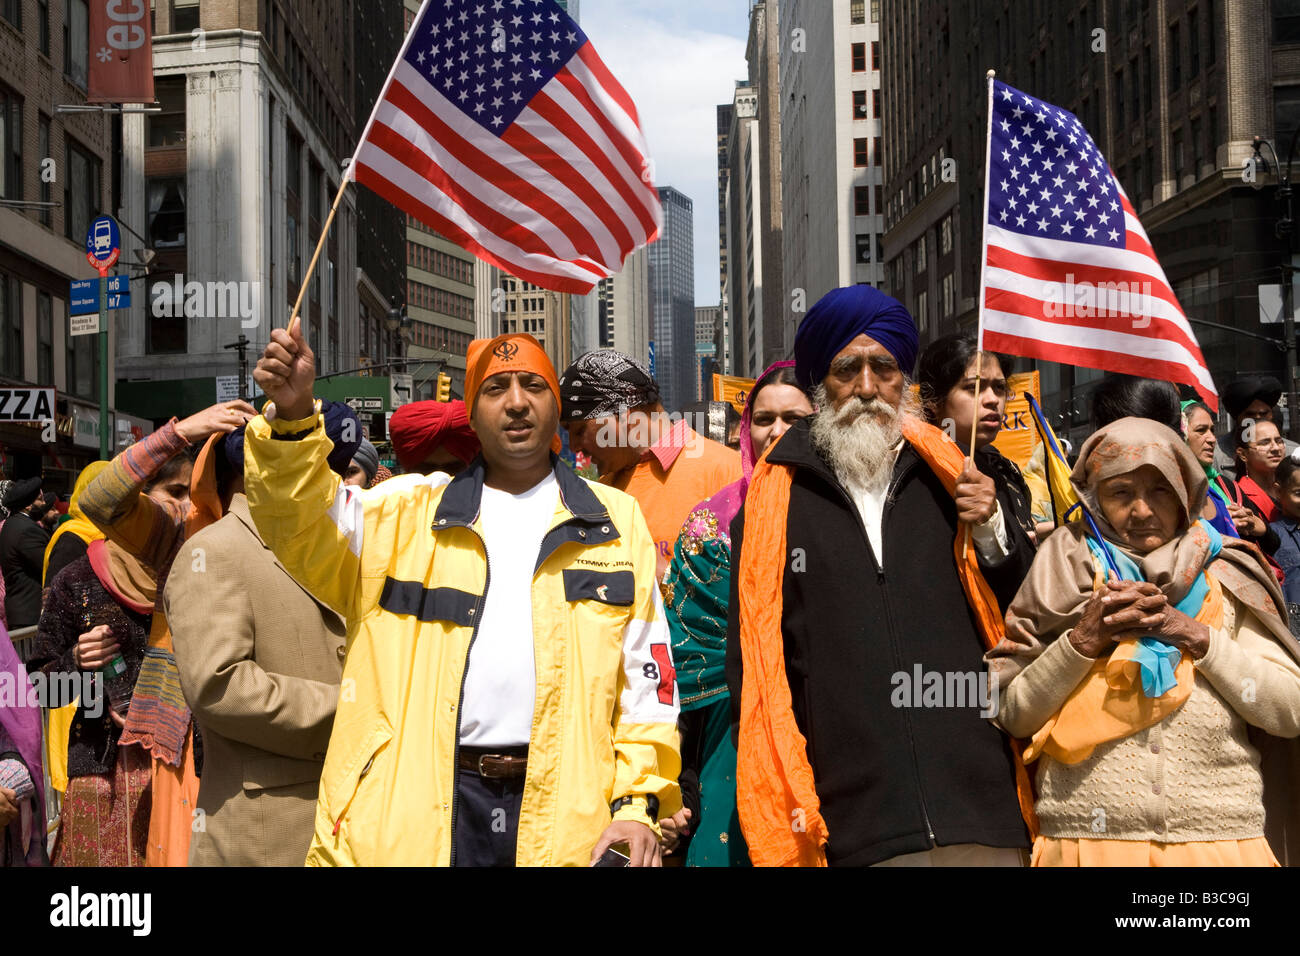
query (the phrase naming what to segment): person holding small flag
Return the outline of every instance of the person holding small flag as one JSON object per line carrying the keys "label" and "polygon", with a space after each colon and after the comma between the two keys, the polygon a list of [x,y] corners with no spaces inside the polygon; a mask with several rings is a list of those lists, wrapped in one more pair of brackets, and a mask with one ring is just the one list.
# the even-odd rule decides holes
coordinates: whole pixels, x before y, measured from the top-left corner
{"label": "person holding small flag", "polygon": [[314,358],[296,323],[275,332],[253,376],[275,405],[275,418],[257,417],[247,428],[245,482],[251,513],[268,546],[300,584],[347,619],[347,651],[338,706],[322,775],[308,865],[542,866],[594,864],[616,845],[630,865],[660,866],[658,821],[680,808],[677,695],[667,626],[656,583],[654,547],[634,498],[582,479],[558,459],[559,388],[552,364],[534,337],[515,333],[469,344],[465,389],[469,418],[483,451],[454,480],[444,473],[396,476],[375,493],[347,487],[326,466],[330,447],[313,394]]}

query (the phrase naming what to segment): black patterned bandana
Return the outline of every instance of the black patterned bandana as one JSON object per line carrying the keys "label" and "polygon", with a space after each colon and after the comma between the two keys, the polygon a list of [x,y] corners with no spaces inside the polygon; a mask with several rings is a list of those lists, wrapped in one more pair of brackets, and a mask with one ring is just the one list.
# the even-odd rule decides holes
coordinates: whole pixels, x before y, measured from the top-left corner
{"label": "black patterned bandana", "polygon": [[565,371],[559,382],[562,405],[562,422],[595,419],[619,414],[625,410],[655,404],[661,400],[658,386],[646,367],[630,357],[614,350],[606,349],[586,353]]}

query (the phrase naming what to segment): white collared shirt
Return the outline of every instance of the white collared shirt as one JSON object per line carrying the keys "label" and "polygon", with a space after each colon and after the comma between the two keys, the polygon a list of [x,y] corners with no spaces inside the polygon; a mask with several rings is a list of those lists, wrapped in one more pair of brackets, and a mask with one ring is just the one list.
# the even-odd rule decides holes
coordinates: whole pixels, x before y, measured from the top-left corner
{"label": "white collared shirt", "polygon": [[[844,486],[861,518],[873,553],[880,569],[884,568],[882,535],[883,527],[883,511],[894,484],[892,477],[885,489],[869,490],[845,481]],[[970,526],[972,542],[981,556],[990,563],[995,563],[1006,557],[1010,549],[1004,518],[999,503],[995,501],[995,510],[988,520],[980,524]],[[903,445],[901,440],[892,450],[891,477]]]}

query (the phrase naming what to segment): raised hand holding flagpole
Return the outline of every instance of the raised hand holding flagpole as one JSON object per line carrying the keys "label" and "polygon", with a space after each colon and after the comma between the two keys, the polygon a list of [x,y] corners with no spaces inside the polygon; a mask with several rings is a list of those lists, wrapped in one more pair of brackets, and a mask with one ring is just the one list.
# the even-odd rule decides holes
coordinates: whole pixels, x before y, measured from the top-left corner
{"label": "raised hand holding flagpole", "polygon": [[[979,398],[983,360],[984,266],[987,261],[987,230],[983,230],[982,255],[980,275],[980,289],[977,307],[977,339],[975,361],[976,366],[973,410],[967,460],[968,470],[973,469],[977,433]],[[985,183],[984,193],[985,201],[984,222],[988,222],[989,192],[989,171],[991,163],[994,81],[995,71],[991,69],[986,73],[988,108],[986,144]],[[962,555],[964,561],[969,547],[971,531],[968,524],[964,530]]]}

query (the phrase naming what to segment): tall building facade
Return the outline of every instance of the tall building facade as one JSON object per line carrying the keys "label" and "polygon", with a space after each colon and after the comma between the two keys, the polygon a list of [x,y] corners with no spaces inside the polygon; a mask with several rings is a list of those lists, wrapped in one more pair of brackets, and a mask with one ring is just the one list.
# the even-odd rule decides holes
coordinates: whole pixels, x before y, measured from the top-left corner
{"label": "tall building facade", "polygon": [[757,0],[751,8],[749,34],[746,53],[749,81],[756,95],[758,130],[758,236],[756,240],[757,257],[761,263],[756,280],[760,288],[758,295],[762,317],[762,368],[792,355],[795,317],[784,291],[783,250],[781,107],[781,89],[779,78],[781,38],[778,0]]}
{"label": "tall building facade", "polygon": [[[84,0],[65,3],[0,2],[0,387],[51,387],[57,389],[53,436],[39,424],[0,423],[0,478],[23,478],[44,473],[46,490],[69,491],[79,469],[99,456],[98,335],[70,335],[69,282],[95,276],[85,257],[84,235],[95,216],[116,210],[122,173],[113,153],[122,120],[100,112],[64,113],[59,106],[85,106],[89,58],[87,8]],[[109,407],[115,406],[115,342],[109,335]],[[123,271],[142,244],[123,232]]]}
{"label": "tall building facade", "polygon": [[880,238],[883,233],[878,3],[855,0],[782,0],[779,5],[781,111],[780,115],[783,289],[790,302],[782,341],[790,344],[800,303],[804,310],[830,289],[860,283],[882,285],[884,277]]}
{"label": "tall building facade", "polygon": [[629,256],[620,272],[601,281],[598,286],[599,334],[597,347],[616,349],[648,366],[652,319],[650,305],[649,248],[641,247]]}
{"label": "tall building facade", "polygon": [[[927,338],[958,328],[974,328],[978,293],[986,114],[985,71],[993,67],[1002,80],[1075,113],[1091,134],[1135,206],[1219,386],[1240,374],[1259,372],[1285,379],[1283,352],[1257,336],[1279,336],[1283,326],[1260,324],[1260,285],[1277,282],[1292,253],[1273,231],[1281,212],[1274,189],[1276,164],[1266,148],[1271,170],[1258,176],[1258,192],[1242,179],[1255,135],[1271,141],[1284,163],[1292,133],[1300,126],[1300,20],[1289,3],[1260,0],[1172,0],[1162,3],[1114,0],[1044,5],[1024,0],[967,3],[885,0],[887,234],[885,240],[889,289],[924,321]],[[1087,431],[1088,396],[1102,372],[1038,362],[1045,406],[1055,426],[1077,438]],[[951,158],[955,182],[943,178],[944,158]]]}
{"label": "tall building facade", "polygon": [[310,280],[306,272],[341,182],[343,163],[356,145],[355,5],[338,0],[320,5],[309,16],[300,6],[280,0],[259,3],[156,4],[153,66],[160,113],[124,117],[122,219],[157,252],[146,295],[139,296],[117,325],[119,394],[129,395],[142,414],[159,417],[212,403],[217,396],[213,379],[237,373],[239,356],[226,346],[243,334],[251,341],[247,356],[251,366],[275,327],[283,327],[301,291],[301,320],[322,376],[357,366],[361,347],[357,286],[357,189],[346,189]]}
{"label": "tall building facade", "polygon": [[[358,338],[357,366],[375,365],[379,374],[406,371],[403,366],[387,366],[400,348],[400,336],[387,329],[388,312],[406,300],[407,238],[404,216],[384,199],[364,188],[357,190],[357,264],[356,275]],[[400,49],[410,17],[385,0],[355,0],[354,41],[356,66],[354,80],[354,142],[359,142],[372,109],[381,92],[390,67]]]}
{"label": "tall building facade", "polygon": [[728,225],[729,220],[728,199],[729,188],[728,179],[730,171],[729,152],[730,135],[734,109],[733,102],[716,106],[717,122],[717,161],[719,233],[719,285],[721,292],[720,319],[715,330],[715,351],[724,368],[730,369],[730,311],[727,291],[729,270],[728,259],[729,252]]}
{"label": "tall building facade", "polygon": [[729,346],[732,374],[755,378],[763,366],[765,313],[762,234],[763,216],[760,188],[763,176],[757,91],[745,80],[736,84],[728,142],[729,167],[727,205],[728,272],[726,294],[730,315]]}
{"label": "tall building facade", "polygon": [[656,376],[665,408],[674,411],[694,400],[696,376],[694,372],[695,332],[693,221],[693,202],[673,187],[658,187],[663,214],[663,228],[660,238],[648,246],[650,296],[653,319],[652,353]]}
{"label": "tall building facade", "polygon": [[716,349],[714,339],[715,327],[720,317],[720,306],[696,307],[695,316],[696,400],[710,400],[712,393],[712,374],[716,360]]}

